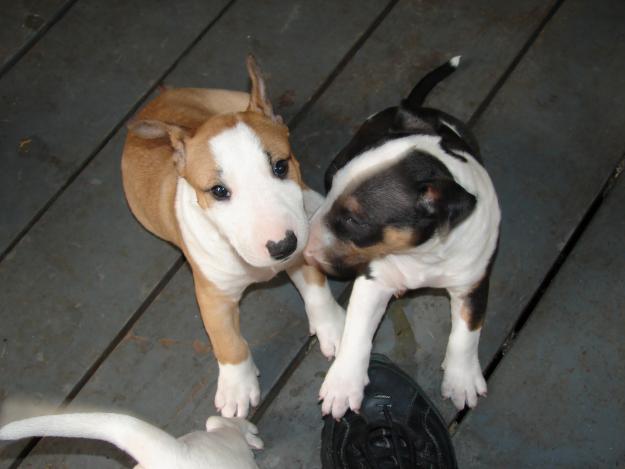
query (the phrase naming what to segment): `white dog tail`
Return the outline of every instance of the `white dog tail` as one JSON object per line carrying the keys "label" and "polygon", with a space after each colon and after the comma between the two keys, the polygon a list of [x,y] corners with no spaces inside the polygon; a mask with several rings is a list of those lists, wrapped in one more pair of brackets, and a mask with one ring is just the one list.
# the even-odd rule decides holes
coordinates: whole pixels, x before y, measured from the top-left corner
{"label": "white dog tail", "polygon": [[176,455],[180,454],[182,444],[169,434],[150,424],[139,419],[127,415],[111,413],[75,413],[34,417],[9,423],[0,429],[0,439],[13,440],[29,437],[44,436],[88,438],[102,440],[112,443],[132,456],[142,466],[147,469],[158,468],[172,468],[176,466]]}

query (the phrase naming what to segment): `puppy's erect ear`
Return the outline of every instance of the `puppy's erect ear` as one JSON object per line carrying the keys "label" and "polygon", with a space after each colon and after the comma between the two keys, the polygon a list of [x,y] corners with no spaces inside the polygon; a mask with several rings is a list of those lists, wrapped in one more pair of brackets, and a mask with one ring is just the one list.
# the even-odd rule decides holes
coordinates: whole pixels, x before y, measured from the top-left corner
{"label": "puppy's erect ear", "polygon": [[174,150],[173,155],[174,161],[179,172],[182,174],[184,169],[186,156],[185,147],[185,140],[190,136],[188,132],[181,127],[156,120],[136,120],[130,122],[127,126],[130,132],[139,137],[145,139],[154,139],[168,137]]}
{"label": "puppy's erect ear", "polygon": [[247,68],[252,87],[250,94],[250,101],[247,110],[263,114],[268,117],[273,121],[279,123],[284,123],[281,117],[274,114],[272,106],[267,94],[264,80],[260,69],[253,55],[249,54],[246,61]]}
{"label": "puppy's erect ear", "polygon": [[419,188],[419,196],[417,197],[416,206],[417,214],[421,217],[436,220],[436,225],[439,232],[444,235],[467,218],[472,212],[475,206],[477,200],[475,196],[471,194],[453,180],[449,179],[441,179],[423,183]]}

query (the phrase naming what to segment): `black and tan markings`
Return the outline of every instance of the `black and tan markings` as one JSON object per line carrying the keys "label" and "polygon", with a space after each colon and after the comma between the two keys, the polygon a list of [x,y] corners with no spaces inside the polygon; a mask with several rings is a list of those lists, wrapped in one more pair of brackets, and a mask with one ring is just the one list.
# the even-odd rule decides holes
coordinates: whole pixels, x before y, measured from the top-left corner
{"label": "black and tan markings", "polygon": [[333,204],[324,221],[337,240],[333,248],[333,254],[330,260],[336,273],[344,275],[360,273],[372,259],[407,250],[428,240],[436,233],[447,232],[467,218],[474,209],[476,198],[456,183],[448,169],[437,158],[424,152],[415,150],[410,152],[400,161],[362,181],[348,193],[341,195]]}

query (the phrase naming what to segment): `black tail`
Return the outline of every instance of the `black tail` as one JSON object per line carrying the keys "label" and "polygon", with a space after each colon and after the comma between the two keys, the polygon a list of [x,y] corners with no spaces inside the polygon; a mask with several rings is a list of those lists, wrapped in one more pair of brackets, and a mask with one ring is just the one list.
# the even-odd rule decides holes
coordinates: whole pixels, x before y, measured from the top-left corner
{"label": "black tail", "polygon": [[446,78],[454,72],[460,63],[460,56],[455,56],[445,63],[427,74],[426,76],[422,78],[409,94],[407,98],[402,101],[402,104],[405,108],[416,111],[422,106],[425,99],[430,92],[438,83]]}

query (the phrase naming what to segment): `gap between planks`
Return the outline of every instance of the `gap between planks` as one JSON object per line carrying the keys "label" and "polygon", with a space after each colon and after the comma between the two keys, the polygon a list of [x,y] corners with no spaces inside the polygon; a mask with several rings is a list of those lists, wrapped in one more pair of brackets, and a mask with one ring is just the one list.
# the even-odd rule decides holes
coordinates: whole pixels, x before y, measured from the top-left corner
{"label": "gap between planks", "polygon": [[78,0],[69,0],[59,8],[57,12],[23,45],[13,55],[0,69],[0,79],[7,73],[35,46],[52,27],[62,19]]}
{"label": "gap between planks", "polygon": [[[151,94],[176,67],[193,48],[232,6],[237,0],[231,0],[185,49],[181,54],[165,71],[137,102],[62,186],[0,255],[0,263],[19,242],[98,154],[130,117],[135,114],[140,107]],[[99,356],[67,395],[60,406],[61,409],[67,407],[79,393],[123,339],[173,277],[186,262],[181,254],[163,277]],[[355,42],[320,86],[292,119],[289,123],[289,127],[292,131],[308,113],[314,104],[328,88],[366,41],[388,15],[399,0],[390,0],[380,14],[377,15],[371,24]],[[302,346],[287,368],[280,376],[261,404],[252,415],[251,420],[257,422],[262,416],[282,387],[316,342],[315,337],[310,337]],[[8,468],[12,469],[19,467],[42,438],[38,437],[31,439]],[[349,290],[349,286],[340,294],[340,301],[346,305]]]}
{"label": "gap between planks", "polygon": [[209,31],[223,16],[232,6],[237,0],[230,0],[217,14],[199,34],[189,44],[173,62],[156,80],[111,130],[82,163],[80,163],[76,169],[25,226],[8,245],[4,251],[0,253],[0,264],[6,257],[43,216],[47,211],[56,201],[71,185],[79,176],[82,172],[96,157],[121,128],[138,110],[145,102],[150,95],[161,85],[163,81],[204,37]]}
{"label": "gap between planks", "polygon": [[[504,357],[513,346],[516,340],[550,286],[601,207],[621,175],[625,169],[625,155],[624,154],[611,172],[566,243],[539,286],[517,319],[511,330],[507,335],[494,356],[484,370],[484,377],[488,381]],[[472,410],[466,407],[458,412],[448,427],[453,437],[462,422]]]}

